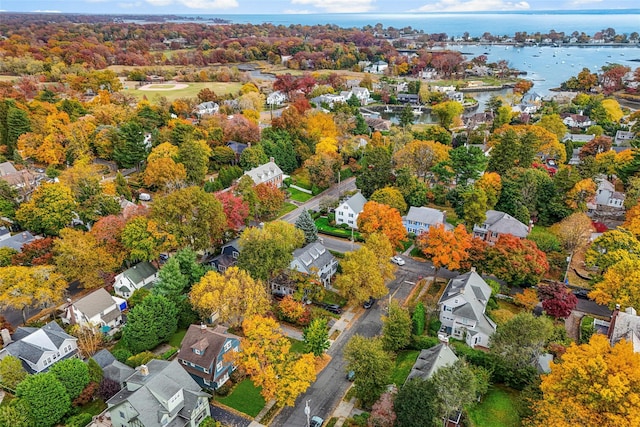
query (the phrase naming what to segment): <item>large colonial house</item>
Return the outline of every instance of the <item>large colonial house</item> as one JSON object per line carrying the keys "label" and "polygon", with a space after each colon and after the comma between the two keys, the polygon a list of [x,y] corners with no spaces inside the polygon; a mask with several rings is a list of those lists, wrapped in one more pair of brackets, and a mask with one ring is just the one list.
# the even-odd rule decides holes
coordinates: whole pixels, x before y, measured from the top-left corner
{"label": "large colonial house", "polygon": [[245,172],[245,175],[250,176],[256,185],[261,184],[270,184],[278,188],[282,187],[284,177],[283,172],[275,162],[273,156],[269,162]]}
{"label": "large colonial house", "polygon": [[359,192],[340,203],[340,204],[335,211],[335,220],[337,225],[346,224],[352,228],[357,229],[357,220],[359,215],[362,211],[364,206],[367,202],[366,198]]}
{"label": "large colonial house", "polygon": [[473,235],[489,243],[495,243],[502,234],[510,234],[519,238],[526,238],[531,230],[530,227],[524,224],[515,218],[508,214],[503,212],[492,210],[488,210],[486,213],[486,218],[483,223],[474,225],[473,230]]}
{"label": "large colonial house", "polygon": [[294,250],[293,255],[293,259],[290,265],[290,269],[295,270],[310,275],[316,275],[321,281],[325,287],[329,286],[331,279],[337,270],[338,263],[335,257],[319,242],[315,242],[307,245],[305,247]]}

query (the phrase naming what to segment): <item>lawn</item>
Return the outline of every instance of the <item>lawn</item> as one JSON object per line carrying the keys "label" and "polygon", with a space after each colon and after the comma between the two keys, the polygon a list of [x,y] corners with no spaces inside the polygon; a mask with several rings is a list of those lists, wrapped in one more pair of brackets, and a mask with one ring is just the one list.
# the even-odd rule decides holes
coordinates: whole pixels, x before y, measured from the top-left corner
{"label": "lawn", "polygon": [[[127,88],[122,91],[139,99],[146,97],[152,103],[158,102],[160,98],[165,97],[171,102],[179,98],[195,98],[200,91],[205,88],[209,88],[218,95],[233,94],[237,94],[243,83],[235,82],[230,82],[226,83],[220,82],[199,82],[195,83],[189,82],[187,88],[172,90],[162,90],[154,91],[152,90],[142,91],[135,88],[136,82],[127,81],[124,85]],[[168,84],[153,85],[159,88],[168,86]]]}
{"label": "lawn", "polygon": [[392,374],[391,380],[396,386],[401,387],[404,383],[410,372],[420,352],[419,350],[409,350],[405,351],[400,351],[396,358],[396,364]]}
{"label": "lawn", "polygon": [[468,411],[468,418],[472,427],[516,427],[521,425],[521,421],[519,417],[517,409],[518,403],[518,392],[500,385],[495,385],[490,388],[488,393],[481,402]]}
{"label": "lawn", "polygon": [[289,187],[287,190],[291,199],[295,201],[303,203],[307,201],[312,198],[313,198],[313,195],[301,191],[297,189]]}
{"label": "lawn", "polygon": [[248,415],[253,418],[256,417],[265,405],[265,400],[260,394],[260,388],[255,387],[252,381],[247,378],[238,384],[228,396],[224,397],[216,397],[216,399],[223,404]]}
{"label": "lawn", "polygon": [[304,341],[300,341],[289,337],[288,338],[291,343],[291,346],[290,351],[294,353],[302,354],[306,354]]}
{"label": "lawn", "polygon": [[180,329],[174,333],[171,337],[168,342],[171,346],[179,348],[181,347],[181,343],[187,331],[186,329]]}
{"label": "lawn", "polygon": [[[346,229],[330,226],[327,217],[319,217],[315,222],[317,228],[319,232],[326,232],[327,234],[348,239],[350,239],[352,235],[351,229]],[[355,231],[354,230],[353,235],[355,241],[362,241],[362,238],[359,232]]]}
{"label": "lawn", "polygon": [[283,206],[279,212],[278,212],[277,216],[280,217],[288,213],[297,209],[297,206],[291,203],[285,202],[283,205]]}
{"label": "lawn", "polygon": [[524,311],[523,307],[521,307],[511,302],[505,300],[499,299],[497,299],[498,308],[501,309],[507,310],[511,312],[515,315],[516,315]]}

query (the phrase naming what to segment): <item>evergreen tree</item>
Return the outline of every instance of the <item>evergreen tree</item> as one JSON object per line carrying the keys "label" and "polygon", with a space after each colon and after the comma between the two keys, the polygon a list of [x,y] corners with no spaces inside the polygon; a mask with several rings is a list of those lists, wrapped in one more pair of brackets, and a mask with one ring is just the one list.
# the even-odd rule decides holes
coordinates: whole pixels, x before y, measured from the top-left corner
{"label": "evergreen tree", "polygon": [[116,193],[121,196],[122,196],[127,200],[132,201],[132,195],[131,190],[125,177],[118,171],[116,175],[115,180]]}
{"label": "evergreen tree", "polygon": [[411,106],[408,104],[401,110],[400,118],[399,116],[399,122],[400,124],[403,128],[409,125],[412,125],[414,120],[413,110]]}
{"label": "evergreen tree", "polygon": [[122,338],[123,342],[128,349],[134,353],[138,353],[145,350],[151,349],[170,338],[176,330],[178,321],[177,317],[178,311],[174,303],[161,295],[150,295],[143,300],[130,311],[126,324],[123,329],[123,334]]}
{"label": "evergreen tree", "polygon": [[26,111],[16,108],[9,108],[7,112],[7,142],[8,154],[12,154],[16,147],[18,138],[23,134],[31,131],[31,127],[28,115]]}
{"label": "evergreen tree", "polygon": [[303,210],[299,217],[297,219],[295,223],[295,227],[303,231],[305,238],[305,245],[314,242],[318,240],[318,231],[314,221],[310,214],[307,210]]}
{"label": "evergreen tree", "polygon": [[52,365],[50,372],[55,375],[65,388],[69,396],[72,400],[79,396],[83,389],[86,387],[90,380],[88,366],[84,362],[77,358],[69,358],[71,359],[62,360]]}
{"label": "evergreen tree", "polygon": [[202,264],[197,261],[197,255],[195,251],[189,247],[186,247],[176,252],[176,253],[173,257],[178,261],[181,274],[186,278],[189,288],[203,277],[206,271]]}
{"label": "evergreen tree", "polygon": [[16,391],[16,395],[21,401],[25,402],[34,427],[50,427],[57,424],[62,418],[71,408],[71,400],[64,385],[59,381],[53,373],[48,372],[29,376],[18,385]]}
{"label": "evergreen tree", "polygon": [[361,191],[363,195],[366,199],[371,196],[375,190],[385,187],[390,182],[392,166],[391,156],[388,150],[383,147],[374,147],[367,150],[363,158],[363,165],[362,172],[356,177],[356,185]]}
{"label": "evergreen tree", "polygon": [[323,318],[317,318],[312,320],[308,327],[304,329],[303,333],[305,346],[305,351],[312,353],[317,357],[321,356],[330,346],[327,325],[327,320]]}
{"label": "evergreen tree", "polygon": [[118,131],[118,137],[114,147],[113,158],[121,167],[130,168],[137,166],[147,157],[147,149],[144,142],[144,135],[142,127],[137,123],[133,122],[129,122],[122,125]]}
{"label": "evergreen tree", "polygon": [[419,336],[424,333],[425,325],[425,308],[422,302],[419,302],[416,306],[412,317],[413,329],[414,334]]}
{"label": "evergreen tree", "polygon": [[175,257],[171,257],[161,268],[158,273],[158,281],[151,292],[156,295],[161,295],[176,303],[183,299],[189,283],[186,276],[181,273],[179,261]]}
{"label": "evergreen tree", "polygon": [[355,116],[355,126],[352,132],[355,135],[369,135],[370,133],[370,129],[361,113],[360,114],[359,110]]}

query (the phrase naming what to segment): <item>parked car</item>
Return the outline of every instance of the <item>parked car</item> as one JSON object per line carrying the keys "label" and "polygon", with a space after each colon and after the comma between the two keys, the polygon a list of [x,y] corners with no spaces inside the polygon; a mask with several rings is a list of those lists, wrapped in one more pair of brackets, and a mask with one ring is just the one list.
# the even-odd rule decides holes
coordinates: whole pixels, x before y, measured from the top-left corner
{"label": "parked car", "polygon": [[151,195],[147,193],[140,193],[138,197],[140,201],[151,201]]}
{"label": "parked car", "polygon": [[364,303],[362,308],[369,309],[374,305],[375,301],[376,300],[372,297],[371,297],[366,301]]}
{"label": "parked car", "polygon": [[353,382],[355,378],[355,372],[352,370],[346,374],[346,379],[351,382]]}
{"label": "parked car", "polygon": [[317,416],[313,416],[311,419],[310,423],[310,427],[320,427],[323,425],[324,421],[321,417]]}
{"label": "parked car", "polygon": [[280,301],[284,299],[286,295],[284,292],[273,292],[273,297],[276,301]]}
{"label": "parked car", "polygon": [[404,259],[399,256],[393,256],[391,259],[392,262],[400,266],[405,265],[405,263]]}
{"label": "parked car", "polygon": [[577,298],[584,299],[588,299],[588,295],[589,291],[585,289],[576,289],[578,290],[574,290],[573,293]]}
{"label": "parked car", "polygon": [[326,310],[332,313],[337,314],[342,314],[342,310],[341,307],[335,304],[324,304],[323,307]]}

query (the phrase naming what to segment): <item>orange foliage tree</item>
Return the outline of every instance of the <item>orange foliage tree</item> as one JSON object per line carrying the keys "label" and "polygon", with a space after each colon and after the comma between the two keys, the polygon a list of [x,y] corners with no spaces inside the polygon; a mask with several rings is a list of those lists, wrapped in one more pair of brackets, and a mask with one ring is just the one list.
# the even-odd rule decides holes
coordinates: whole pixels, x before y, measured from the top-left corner
{"label": "orange foliage tree", "polygon": [[450,270],[456,270],[460,268],[469,256],[468,250],[471,248],[471,242],[472,238],[463,225],[459,224],[453,231],[445,230],[444,223],[433,227],[430,227],[428,231],[420,234],[417,239],[416,244],[428,258],[429,257],[436,268],[444,267]]}
{"label": "orange foliage tree", "polygon": [[588,344],[571,345],[558,363],[550,363],[551,372],[543,377],[541,385],[542,399],[535,404],[530,425],[537,426],[571,427],[576,426],[594,427],[605,426],[633,426],[640,425],[640,354],[634,352],[632,344],[623,340],[612,347],[605,335],[594,334]]}
{"label": "orange foliage tree", "polygon": [[407,232],[402,223],[402,219],[398,210],[387,205],[371,201],[365,204],[362,211],[359,215],[357,221],[358,228],[360,232],[367,236],[373,233],[379,232],[385,235],[389,240],[394,248],[399,246],[401,241],[405,239]]}

